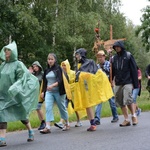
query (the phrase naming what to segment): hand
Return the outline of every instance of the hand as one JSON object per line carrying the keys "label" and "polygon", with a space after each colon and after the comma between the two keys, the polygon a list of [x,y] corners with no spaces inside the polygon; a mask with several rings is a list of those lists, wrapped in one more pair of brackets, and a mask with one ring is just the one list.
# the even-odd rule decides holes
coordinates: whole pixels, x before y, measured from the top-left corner
{"label": "hand", "polygon": [[43,100],[44,98],[44,92],[42,92],[40,96]]}
{"label": "hand", "polygon": [[148,76],[149,81],[150,80],[150,76]]}
{"label": "hand", "polygon": [[47,86],[47,90],[50,91],[53,89],[53,85],[49,85],[51,86]]}

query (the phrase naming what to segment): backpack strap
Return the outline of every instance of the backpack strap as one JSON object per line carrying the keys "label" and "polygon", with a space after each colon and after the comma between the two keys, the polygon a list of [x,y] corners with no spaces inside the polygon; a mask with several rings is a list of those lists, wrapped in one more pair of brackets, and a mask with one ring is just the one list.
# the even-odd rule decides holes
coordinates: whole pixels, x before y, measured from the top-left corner
{"label": "backpack strap", "polygon": [[128,50],[126,53],[127,53],[127,58],[130,59],[131,58],[131,54]]}

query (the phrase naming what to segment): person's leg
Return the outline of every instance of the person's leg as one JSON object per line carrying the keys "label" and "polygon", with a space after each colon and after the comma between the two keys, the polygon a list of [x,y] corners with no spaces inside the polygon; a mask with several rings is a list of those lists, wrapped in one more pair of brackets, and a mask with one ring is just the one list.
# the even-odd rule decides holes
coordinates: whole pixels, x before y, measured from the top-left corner
{"label": "person's leg", "polygon": [[30,123],[29,120],[21,120],[21,122],[25,125],[28,130],[28,134],[29,136],[27,140],[29,142],[30,142],[34,140],[34,133]]}
{"label": "person's leg", "polygon": [[128,106],[129,109],[131,113],[132,117],[132,124],[135,125],[138,123],[137,118],[135,112],[133,100],[132,93],[132,88],[133,88],[132,84],[126,84],[128,85],[124,85],[123,92],[123,103]]}
{"label": "person's leg", "polygon": [[65,131],[69,129],[70,129],[70,127],[69,122],[67,109],[65,105],[66,94],[60,96],[60,94],[59,93],[55,93],[55,99],[60,112],[61,118],[64,119],[65,123],[64,128],[63,126],[63,131]]}
{"label": "person's leg", "polygon": [[94,115],[93,108],[91,107],[87,108],[86,109],[87,115],[91,125],[87,130],[88,131],[95,131],[96,129],[96,125],[94,119]]}
{"label": "person's leg", "polygon": [[137,98],[140,88],[135,88],[137,89],[134,89],[132,94],[134,106],[134,111],[137,115],[138,117],[140,115],[141,111],[140,107],[139,109],[137,103]]}
{"label": "person's leg", "polygon": [[45,102],[46,114],[46,127],[44,129],[40,130],[40,133],[44,134],[51,133],[50,128],[50,122],[53,121],[54,121],[53,108],[54,101],[54,97],[53,93],[49,92],[46,92],[45,98]]}
{"label": "person's leg", "polygon": [[7,122],[0,122],[0,147],[7,146],[6,141],[6,132],[7,126]]}
{"label": "person's leg", "polygon": [[[60,121],[59,122],[55,122],[54,125],[59,128],[62,129],[63,129],[64,126],[63,121],[64,123],[64,119],[60,118]],[[65,105],[67,109],[68,107],[69,101],[66,97],[65,99]],[[61,114],[60,115],[61,117]]]}
{"label": "person's leg", "polygon": [[137,125],[138,123],[137,117],[135,113],[135,107],[133,102],[132,104],[128,105],[128,107],[131,113],[132,117],[132,125]]}
{"label": "person's leg", "polygon": [[38,103],[37,110],[38,117],[41,122],[40,127],[39,126],[38,130],[44,129],[46,125],[44,118],[44,116],[42,110],[41,111],[42,105],[44,103]]}
{"label": "person's leg", "polygon": [[95,108],[95,120],[94,118],[96,125],[100,125],[100,120],[102,107],[102,103],[98,104]]}
{"label": "person's leg", "polygon": [[113,118],[111,121],[111,123],[114,123],[118,121],[119,120],[118,116],[117,109],[115,102],[115,98],[113,96],[110,100],[109,98],[109,102],[112,114]]}
{"label": "person's leg", "polygon": [[124,121],[121,125],[120,123],[120,127],[129,126],[131,125],[128,117],[128,111],[127,106],[122,106],[121,109],[124,117]]}

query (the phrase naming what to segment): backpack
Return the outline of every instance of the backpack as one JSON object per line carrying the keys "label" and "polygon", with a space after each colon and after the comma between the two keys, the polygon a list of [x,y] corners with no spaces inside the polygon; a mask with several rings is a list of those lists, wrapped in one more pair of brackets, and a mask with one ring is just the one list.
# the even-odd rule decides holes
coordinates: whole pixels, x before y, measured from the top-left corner
{"label": "backpack", "polygon": [[[128,61],[131,57],[131,53],[127,51],[127,53],[126,51],[127,56]],[[116,56],[113,56],[111,61],[113,64],[114,61],[114,57]]]}

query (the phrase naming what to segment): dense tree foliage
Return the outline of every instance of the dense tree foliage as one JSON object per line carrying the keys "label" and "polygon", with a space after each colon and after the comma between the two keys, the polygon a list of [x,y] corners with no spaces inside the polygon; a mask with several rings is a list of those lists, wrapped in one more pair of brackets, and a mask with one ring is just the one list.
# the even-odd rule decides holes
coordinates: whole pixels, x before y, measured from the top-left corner
{"label": "dense tree foliage", "polygon": [[139,33],[142,39],[142,43],[143,41],[144,46],[146,46],[147,51],[150,51],[150,6],[148,6],[143,10],[143,14],[141,19],[142,25],[137,29],[136,34],[139,35]]}
{"label": "dense tree foliage", "polygon": [[[94,28],[98,26],[99,21],[100,32],[100,36],[101,40],[108,40],[110,37],[109,33],[110,23],[113,27],[113,39],[123,38],[127,38],[126,43],[126,48],[133,52],[138,60],[138,53],[140,50],[144,51],[143,47],[141,47],[141,43],[140,38],[135,36],[135,29],[131,22],[127,24],[126,19],[123,14],[119,10],[121,4],[120,0],[0,0],[0,43],[1,47],[7,44],[12,40],[16,40],[18,47],[19,57],[26,65],[30,65],[34,60],[38,60],[45,68],[46,64],[46,61],[48,53],[53,52],[57,53],[59,63],[65,59],[69,59],[69,60],[73,66],[73,53],[75,49],[82,47],[86,48],[90,57],[94,59],[94,55],[92,51],[93,43],[94,45],[95,35]],[[136,41],[140,41],[137,43]]]}

